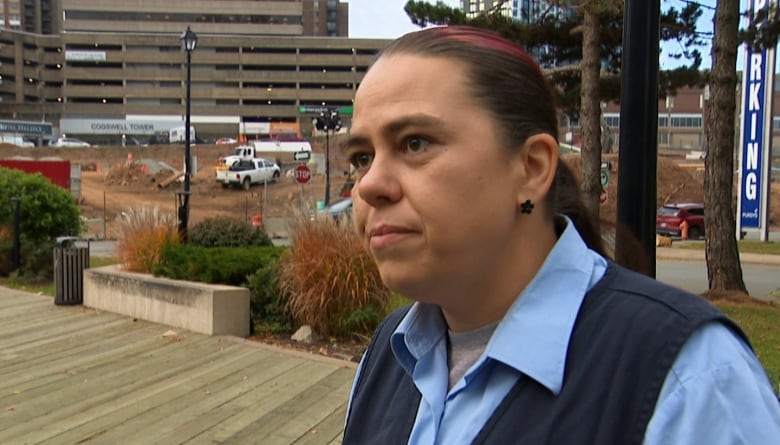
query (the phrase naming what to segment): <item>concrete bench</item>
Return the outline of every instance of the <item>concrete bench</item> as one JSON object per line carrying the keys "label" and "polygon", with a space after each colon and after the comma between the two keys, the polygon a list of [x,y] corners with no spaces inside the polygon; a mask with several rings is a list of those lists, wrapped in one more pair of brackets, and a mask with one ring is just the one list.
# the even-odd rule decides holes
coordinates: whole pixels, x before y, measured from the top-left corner
{"label": "concrete bench", "polygon": [[247,288],[168,279],[150,275],[123,271],[120,266],[113,265],[98,268],[86,269],[84,273],[84,287],[83,306],[125,315],[209,335],[228,335],[247,337],[250,332],[250,296]]}

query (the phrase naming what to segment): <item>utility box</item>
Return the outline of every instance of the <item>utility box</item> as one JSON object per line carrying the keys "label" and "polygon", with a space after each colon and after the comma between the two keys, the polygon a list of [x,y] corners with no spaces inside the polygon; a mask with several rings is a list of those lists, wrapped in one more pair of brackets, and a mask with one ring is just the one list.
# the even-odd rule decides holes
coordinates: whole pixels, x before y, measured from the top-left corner
{"label": "utility box", "polygon": [[84,280],[83,275],[85,269],[89,268],[89,244],[85,247],[76,247],[75,242],[80,239],[76,237],[58,237],[56,241],[53,258],[54,262],[54,276],[55,294],[54,303],[57,305],[75,305],[83,303],[83,284]]}

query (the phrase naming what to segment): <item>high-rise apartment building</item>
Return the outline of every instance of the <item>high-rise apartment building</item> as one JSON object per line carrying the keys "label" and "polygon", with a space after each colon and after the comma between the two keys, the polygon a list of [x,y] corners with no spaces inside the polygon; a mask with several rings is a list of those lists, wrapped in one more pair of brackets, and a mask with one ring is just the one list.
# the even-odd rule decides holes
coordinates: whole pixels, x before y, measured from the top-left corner
{"label": "high-rise apartment building", "polygon": [[483,14],[495,8],[499,9],[504,16],[511,17],[515,20],[523,22],[532,22],[538,18],[543,12],[549,12],[549,7],[548,2],[541,0],[510,0],[502,2],[499,0],[461,0],[461,8],[467,15],[471,17]]}
{"label": "high-rise apartment building", "polygon": [[348,11],[349,4],[341,2],[337,0],[303,0],[302,22],[304,35],[309,36],[327,36],[332,37],[348,35]]}
{"label": "high-rise apartment building", "polygon": [[132,2],[109,0],[0,0],[0,5],[16,5],[16,27],[8,27],[38,34],[57,34],[65,32],[158,33],[175,33],[185,26],[196,27],[201,34],[347,37],[348,30],[348,4],[335,0],[172,0],[136,0]]}
{"label": "high-rise apartment building", "polygon": [[[185,107],[186,58],[178,36],[189,26],[200,38],[191,59],[191,117],[201,137],[234,134],[240,129],[252,136],[273,133],[275,128],[298,128],[305,133],[311,130],[311,116],[299,110],[319,107],[350,108],[357,87],[376,53],[390,41],[383,39],[348,39],[348,4],[337,0],[17,0],[18,22],[16,29],[0,28],[0,118],[52,123],[56,131],[83,135],[92,142],[117,140],[120,135],[111,132],[130,121],[157,124],[182,120]],[[0,0],[3,13],[10,12],[9,0]],[[132,128],[152,128],[132,124]]]}
{"label": "high-rise apartment building", "polygon": [[22,21],[22,7],[21,0],[0,0],[0,28],[17,30],[21,29]]}

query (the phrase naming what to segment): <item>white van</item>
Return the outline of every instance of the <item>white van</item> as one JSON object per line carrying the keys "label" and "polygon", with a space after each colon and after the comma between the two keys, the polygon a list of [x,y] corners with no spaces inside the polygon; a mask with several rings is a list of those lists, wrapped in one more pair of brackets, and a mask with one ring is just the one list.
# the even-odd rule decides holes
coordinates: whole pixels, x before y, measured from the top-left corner
{"label": "white van", "polygon": [[[169,138],[169,143],[184,143],[186,135],[185,134],[186,127],[184,126],[170,128],[168,132]],[[195,143],[196,141],[195,128],[191,124],[190,129],[190,143]]]}
{"label": "white van", "polygon": [[22,136],[5,134],[0,134],[0,143],[5,143],[15,145],[19,147],[26,148],[32,148],[36,145],[33,142],[25,140]]}

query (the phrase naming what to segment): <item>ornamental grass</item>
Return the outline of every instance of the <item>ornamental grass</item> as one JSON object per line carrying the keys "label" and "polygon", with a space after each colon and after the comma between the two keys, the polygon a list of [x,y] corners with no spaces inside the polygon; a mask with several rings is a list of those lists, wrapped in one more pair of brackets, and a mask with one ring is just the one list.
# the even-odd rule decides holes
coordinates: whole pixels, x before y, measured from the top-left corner
{"label": "ornamental grass", "polygon": [[129,208],[118,217],[119,223],[119,240],[117,244],[117,258],[125,270],[142,273],[151,273],[155,266],[160,264],[164,247],[171,244],[179,244],[176,219],[172,215],[160,212],[158,207],[141,207],[139,208]]}
{"label": "ornamental grass", "polygon": [[278,271],[279,287],[286,299],[291,315],[296,323],[310,325],[318,335],[343,338],[352,335],[367,335],[371,333],[387,312],[392,299],[391,293],[382,282],[375,264],[362,245],[349,220],[345,219],[335,220],[329,216],[311,219],[306,216],[298,216],[289,222],[290,247],[280,259]]}

